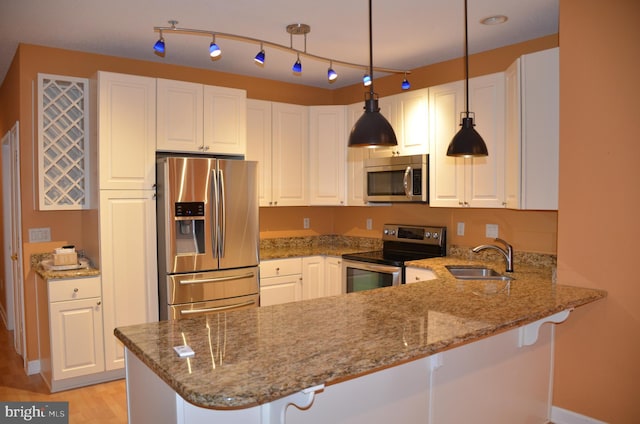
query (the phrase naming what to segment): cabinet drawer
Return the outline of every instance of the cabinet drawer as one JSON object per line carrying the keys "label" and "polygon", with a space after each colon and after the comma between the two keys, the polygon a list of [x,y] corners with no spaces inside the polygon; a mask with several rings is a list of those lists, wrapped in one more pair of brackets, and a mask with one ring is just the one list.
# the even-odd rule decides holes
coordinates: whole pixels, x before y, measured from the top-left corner
{"label": "cabinet drawer", "polygon": [[271,277],[295,274],[302,274],[302,258],[296,258],[277,259],[260,262],[260,274],[261,278],[267,278]]}
{"label": "cabinet drawer", "polygon": [[95,297],[101,297],[101,293],[100,276],[91,276],[93,277],[75,278],[71,279],[53,280],[48,280],[49,302],[54,302],[72,300],[83,299]]}

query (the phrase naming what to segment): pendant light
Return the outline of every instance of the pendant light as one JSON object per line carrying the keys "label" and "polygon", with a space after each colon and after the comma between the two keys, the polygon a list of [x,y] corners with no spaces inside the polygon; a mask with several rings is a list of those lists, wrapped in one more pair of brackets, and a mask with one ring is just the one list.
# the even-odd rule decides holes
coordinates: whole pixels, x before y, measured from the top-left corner
{"label": "pendant light", "polygon": [[397,146],[397,140],[393,129],[389,123],[380,112],[377,95],[374,93],[373,78],[372,15],[372,0],[369,0],[369,54],[370,58],[369,69],[369,75],[371,78],[371,82],[368,99],[365,95],[364,113],[358,120],[351,131],[348,142],[348,147],[372,147]]}
{"label": "pendant light", "polygon": [[461,117],[461,128],[453,138],[448,147],[447,152],[447,156],[462,157],[477,157],[488,156],[488,151],[485,143],[481,136],[474,128],[474,114],[469,111],[469,71],[468,60],[469,62],[468,47],[467,0],[464,1],[465,22],[465,79],[466,101],[466,108]]}

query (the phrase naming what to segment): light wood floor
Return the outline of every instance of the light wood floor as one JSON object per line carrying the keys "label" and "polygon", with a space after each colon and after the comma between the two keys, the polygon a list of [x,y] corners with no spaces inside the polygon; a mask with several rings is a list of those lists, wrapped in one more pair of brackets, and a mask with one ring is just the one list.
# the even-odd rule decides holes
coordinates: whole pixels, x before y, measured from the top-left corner
{"label": "light wood floor", "polygon": [[0,323],[0,401],[69,401],[69,424],[110,424],[127,423],[126,392],[124,380],[120,380],[51,394],[40,375],[27,376],[23,369],[22,360],[16,353],[13,346],[13,334],[5,328],[4,324]]}

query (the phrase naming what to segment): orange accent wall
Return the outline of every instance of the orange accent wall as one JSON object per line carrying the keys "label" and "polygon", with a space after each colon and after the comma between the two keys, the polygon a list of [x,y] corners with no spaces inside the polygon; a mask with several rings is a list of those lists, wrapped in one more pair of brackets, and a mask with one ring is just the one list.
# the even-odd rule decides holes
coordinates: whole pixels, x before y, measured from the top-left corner
{"label": "orange accent wall", "polygon": [[637,110],[640,91],[640,49],[637,44],[640,39],[640,3],[635,0],[560,0],[560,197],[558,223],[558,283],[606,289],[609,293],[606,299],[575,311],[557,330],[554,394],[554,405],[608,422],[619,424],[640,422],[640,278],[638,273],[640,228],[640,167],[637,162],[640,155],[640,121]]}

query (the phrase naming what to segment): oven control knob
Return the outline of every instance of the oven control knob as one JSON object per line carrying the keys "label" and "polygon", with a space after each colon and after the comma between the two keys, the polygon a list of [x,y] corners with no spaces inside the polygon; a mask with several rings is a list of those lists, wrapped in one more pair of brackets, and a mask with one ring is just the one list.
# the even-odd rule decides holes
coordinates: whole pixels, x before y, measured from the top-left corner
{"label": "oven control knob", "polygon": [[425,237],[423,237],[427,239],[431,237],[431,232],[427,231],[426,233],[425,231]]}
{"label": "oven control knob", "polygon": [[433,233],[433,238],[436,239],[440,238],[439,237],[439,234],[436,232]]}
{"label": "oven control knob", "polygon": [[384,229],[383,233],[384,235],[388,235],[389,234],[389,230],[388,229]]}

